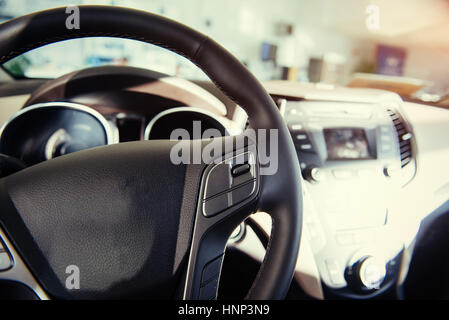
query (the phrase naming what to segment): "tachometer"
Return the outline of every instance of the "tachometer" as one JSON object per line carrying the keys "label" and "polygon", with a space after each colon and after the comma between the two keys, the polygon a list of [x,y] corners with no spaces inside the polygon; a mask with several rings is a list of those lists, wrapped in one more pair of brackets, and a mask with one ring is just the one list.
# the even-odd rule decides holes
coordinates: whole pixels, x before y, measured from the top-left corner
{"label": "tachometer", "polygon": [[217,116],[210,112],[205,110],[193,107],[178,107],[176,108],[168,109],[156,115],[148,124],[145,130],[144,138],[148,140],[159,139],[170,139],[175,130],[178,129],[184,130],[188,139],[193,139],[210,138],[210,136],[203,136],[212,133],[213,137],[229,135],[229,131],[224,121]]}

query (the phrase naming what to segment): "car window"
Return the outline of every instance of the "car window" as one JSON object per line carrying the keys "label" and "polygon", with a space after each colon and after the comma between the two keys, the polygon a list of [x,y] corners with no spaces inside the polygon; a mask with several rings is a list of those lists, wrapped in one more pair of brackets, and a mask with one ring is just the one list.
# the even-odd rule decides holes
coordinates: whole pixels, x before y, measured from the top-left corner
{"label": "car window", "polygon": [[[210,36],[237,57],[262,81],[277,79],[358,87],[370,87],[386,89],[396,92],[406,99],[449,106],[449,57],[448,53],[449,37],[444,33],[449,29],[448,2],[443,0],[337,0],[280,0],[276,1],[260,0],[191,0],[187,1],[173,0],[130,1],[120,0],[41,0],[0,0],[0,22],[39,10],[61,6],[88,4],[115,5],[133,8],[159,14],[183,23]],[[145,68],[194,80],[208,78],[198,68],[185,59],[160,48],[131,40],[107,38],[70,40],[46,46],[20,56],[4,65],[5,69],[16,77],[39,78],[54,78],[75,70],[102,65],[127,65]]]}
{"label": "car window", "polygon": [[150,69],[155,71],[187,78],[201,80],[207,78],[201,70],[188,60],[163,48],[134,40],[102,37],[96,38],[75,39],[52,44],[28,52],[6,63],[4,67],[17,77],[36,78],[55,78],[70,72],[86,68],[107,65],[123,65]]}

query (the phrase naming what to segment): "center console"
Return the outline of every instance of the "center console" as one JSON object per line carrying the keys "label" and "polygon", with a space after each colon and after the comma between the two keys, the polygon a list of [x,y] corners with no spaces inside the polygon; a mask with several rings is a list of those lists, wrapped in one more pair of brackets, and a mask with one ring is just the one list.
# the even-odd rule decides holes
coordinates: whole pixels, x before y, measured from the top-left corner
{"label": "center console", "polygon": [[412,129],[402,115],[399,102],[356,102],[291,99],[279,99],[279,106],[294,141],[304,180],[304,186],[312,207],[304,209],[304,222],[325,292],[333,296],[366,298],[378,295],[392,287],[397,279],[403,246],[401,239],[395,236],[389,227],[391,212],[390,204],[394,199],[395,192],[413,178],[416,169],[414,155],[414,139]]}

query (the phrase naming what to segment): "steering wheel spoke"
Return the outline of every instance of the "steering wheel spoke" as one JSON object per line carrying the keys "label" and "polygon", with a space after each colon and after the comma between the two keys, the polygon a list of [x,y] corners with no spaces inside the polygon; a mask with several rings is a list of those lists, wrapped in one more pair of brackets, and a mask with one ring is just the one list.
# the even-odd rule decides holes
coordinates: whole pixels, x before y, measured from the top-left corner
{"label": "steering wheel spoke", "polygon": [[202,177],[190,252],[188,260],[187,272],[184,285],[183,299],[195,299],[208,300],[216,298],[222,262],[227,241],[233,230],[248,216],[255,211],[257,205],[260,177],[255,144],[248,147],[229,154],[217,160],[207,167]]}
{"label": "steering wheel spoke", "polygon": [[49,297],[32,274],[14,247],[12,243],[8,238],[3,230],[0,227],[0,281],[10,281],[19,283],[27,287],[32,292],[25,297],[29,298],[34,298],[42,300],[48,300]]}

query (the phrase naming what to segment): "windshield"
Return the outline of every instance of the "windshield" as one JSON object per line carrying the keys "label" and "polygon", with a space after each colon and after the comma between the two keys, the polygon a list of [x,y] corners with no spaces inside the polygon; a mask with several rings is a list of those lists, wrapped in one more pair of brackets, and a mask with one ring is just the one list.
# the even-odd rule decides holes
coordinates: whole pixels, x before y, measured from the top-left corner
{"label": "windshield", "polygon": [[[407,98],[443,104],[449,91],[449,37],[446,33],[449,28],[449,2],[442,0],[313,0],[230,0],[226,1],[210,0],[162,0],[140,1],[108,0],[89,1],[77,0],[0,0],[0,22],[35,11],[60,6],[88,4],[117,5],[148,11],[174,19],[206,34],[221,44],[242,61],[262,81],[280,79],[304,82],[314,82],[361,87],[387,88]],[[204,73],[186,59],[160,48],[132,40],[105,38],[89,38],[65,41],[39,48],[18,57],[5,64],[4,68],[16,77],[37,78],[54,78],[75,70],[102,65],[127,65],[145,68],[194,80],[208,79]]]}

